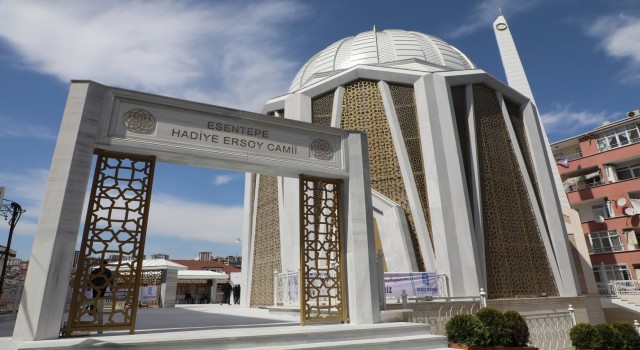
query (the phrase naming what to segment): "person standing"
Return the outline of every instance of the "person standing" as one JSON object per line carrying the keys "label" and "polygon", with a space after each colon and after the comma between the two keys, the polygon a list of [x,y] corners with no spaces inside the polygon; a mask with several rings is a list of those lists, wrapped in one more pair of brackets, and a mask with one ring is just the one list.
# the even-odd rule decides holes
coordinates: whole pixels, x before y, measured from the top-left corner
{"label": "person standing", "polygon": [[234,304],[239,304],[240,298],[240,284],[237,284],[233,286],[233,292]]}
{"label": "person standing", "polygon": [[[106,292],[112,285],[112,271],[107,267],[108,263],[107,261],[101,259],[98,267],[92,269],[89,278],[88,284],[92,291],[92,301],[89,307],[90,313],[94,315],[94,319],[97,319],[98,325],[102,326],[104,322],[103,316],[104,298]],[[101,329],[98,333],[102,333]]]}
{"label": "person standing", "polygon": [[223,293],[223,300],[221,303],[221,305],[225,303],[230,305],[230,296],[232,291],[232,287],[230,283],[230,280],[228,280],[222,285],[221,289]]}

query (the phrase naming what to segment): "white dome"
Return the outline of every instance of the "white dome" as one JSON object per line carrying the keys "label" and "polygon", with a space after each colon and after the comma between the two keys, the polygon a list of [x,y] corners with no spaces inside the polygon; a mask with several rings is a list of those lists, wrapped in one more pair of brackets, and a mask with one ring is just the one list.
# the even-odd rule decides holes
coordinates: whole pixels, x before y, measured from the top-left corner
{"label": "white dome", "polygon": [[459,50],[440,39],[423,33],[401,30],[385,30],[377,33],[375,30],[365,32],[337,41],[315,55],[305,63],[296,75],[290,87],[289,92],[295,91],[305,86],[315,74],[343,70],[361,64],[368,64],[372,65],[411,59],[417,59],[446,70],[463,70],[476,68],[474,64]]}

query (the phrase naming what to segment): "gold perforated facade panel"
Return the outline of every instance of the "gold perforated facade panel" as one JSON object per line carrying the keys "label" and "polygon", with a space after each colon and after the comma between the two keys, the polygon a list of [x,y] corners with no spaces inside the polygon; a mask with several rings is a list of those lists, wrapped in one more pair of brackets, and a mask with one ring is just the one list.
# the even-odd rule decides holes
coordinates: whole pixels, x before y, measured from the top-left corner
{"label": "gold perforated facade panel", "polygon": [[278,202],[277,189],[277,177],[269,175],[260,175],[259,180],[256,217],[253,261],[251,295],[250,301],[251,307],[260,306],[273,305],[273,294],[274,270],[281,270],[281,257]]}
{"label": "gold perforated facade panel", "polygon": [[332,92],[327,94],[320,97],[314,98],[312,101],[312,123],[325,126],[331,126],[333,103],[334,97],[334,93]]}
{"label": "gold perforated facade panel", "polygon": [[421,204],[424,218],[428,228],[429,236],[433,246],[433,242],[427,190],[425,170],[422,155],[422,150],[419,131],[414,91],[413,86],[389,84],[391,94],[398,121],[408,156],[415,184],[417,189]]}
{"label": "gold perforated facade panel", "polygon": [[377,82],[364,80],[360,80],[345,86],[345,91],[343,101],[341,129],[362,131],[367,134],[368,142],[369,163],[371,175],[371,187],[400,205],[406,213],[418,267],[422,271],[426,270],[424,264],[417,240],[414,222],[411,212],[391,134]]}
{"label": "gold perforated facade panel", "polygon": [[492,299],[537,296],[544,292],[551,296],[558,296],[558,290],[550,266],[528,193],[525,187],[523,175],[520,171],[514,150],[495,91],[482,84],[473,84],[474,106],[482,199],[488,296]]}
{"label": "gold perforated facade panel", "polygon": [[[530,151],[529,144],[525,129],[523,116],[518,105],[511,101],[505,99],[505,104],[507,108],[511,122],[523,156],[529,177],[532,183],[537,201],[540,205],[542,203],[537,178],[535,174],[533,163]],[[543,211],[541,212],[546,228],[546,218]]]}

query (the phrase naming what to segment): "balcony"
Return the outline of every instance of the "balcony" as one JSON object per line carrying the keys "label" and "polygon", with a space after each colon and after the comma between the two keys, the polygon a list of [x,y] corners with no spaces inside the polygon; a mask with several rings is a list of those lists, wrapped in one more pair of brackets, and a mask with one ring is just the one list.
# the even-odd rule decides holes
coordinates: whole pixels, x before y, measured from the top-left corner
{"label": "balcony", "polygon": [[578,183],[574,185],[570,185],[565,188],[566,193],[568,193],[582,190],[587,189],[589,189],[597,187],[604,185],[604,182],[601,180],[597,180],[599,181],[595,181],[588,183]]}
{"label": "balcony", "polygon": [[600,282],[597,283],[600,295],[605,296],[635,295],[640,295],[640,280],[615,280],[604,283]]}

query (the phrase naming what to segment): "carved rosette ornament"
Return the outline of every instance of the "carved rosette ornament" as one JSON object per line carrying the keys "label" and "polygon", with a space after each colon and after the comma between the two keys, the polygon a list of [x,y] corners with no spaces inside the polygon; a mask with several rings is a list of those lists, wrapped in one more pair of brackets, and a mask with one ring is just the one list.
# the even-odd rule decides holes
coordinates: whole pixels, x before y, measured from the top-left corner
{"label": "carved rosette ornament", "polygon": [[134,133],[143,134],[149,134],[153,132],[155,128],[156,122],[154,116],[149,112],[143,109],[132,109],[124,114],[123,122],[127,130]]}
{"label": "carved rosette ornament", "polygon": [[333,157],[334,151],[332,145],[327,141],[323,139],[315,139],[310,146],[311,153],[316,159],[323,160],[329,160]]}

